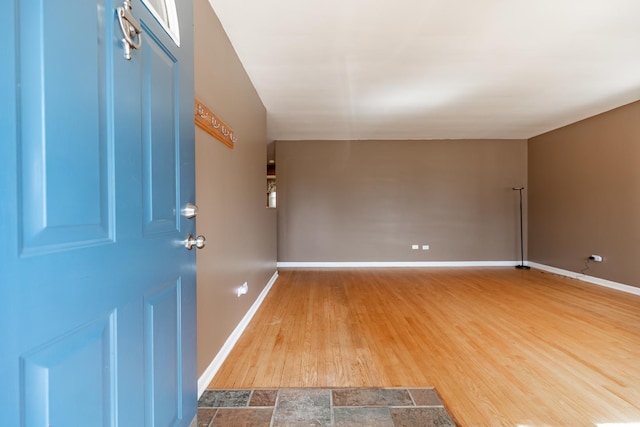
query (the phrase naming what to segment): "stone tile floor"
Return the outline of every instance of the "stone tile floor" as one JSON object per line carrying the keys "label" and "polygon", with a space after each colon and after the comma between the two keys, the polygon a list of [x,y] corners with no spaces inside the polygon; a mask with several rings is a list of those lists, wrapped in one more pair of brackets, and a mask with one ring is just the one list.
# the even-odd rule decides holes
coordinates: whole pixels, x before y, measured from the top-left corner
{"label": "stone tile floor", "polygon": [[230,426],[235,427],[262,426],[266,427],[331,426],[339,427],[356,426],[379,427],[387,426],[422,427],[436,426],[441,427],[457,426],[446,410],[436,390],[432,388],[285,388],[281,389],[231,390],[208,390],[203,393],[198,405],[198,427]]}

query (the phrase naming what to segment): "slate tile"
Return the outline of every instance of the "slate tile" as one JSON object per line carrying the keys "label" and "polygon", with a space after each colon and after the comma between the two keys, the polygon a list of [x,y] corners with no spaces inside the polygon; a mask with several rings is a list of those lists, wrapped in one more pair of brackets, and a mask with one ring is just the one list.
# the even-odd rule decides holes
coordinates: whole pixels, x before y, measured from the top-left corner
{"label": "slate tile", "polygon": [[217,411],[217,408],[198,408],[197,415],[197,422],[198,420],[197,427],[209,427],[210,424]]}
{"label": "slate tile", "polygon": [[256,406],[271,407],[275,406],[278,390],[254,390],[249,403],[249,406]]}
{"label": "slate tile", "polygon": [[279,393],[273,421],[274,426],[331,426],[331,410],[330,389],[281,389]]}
{"label": "slate tile", "polygon": [[206,390],[199,400],[198,405],[200,407],[240,407],[247,406],[251,394],[251,390]]}
{"label": "slate tile", "polygon": [[273,408],[220,408],[217,412],[210,427],[270,427],[273,413]]}
{"label": "slate tile", "polygon": [[334,410],[334,427],[359,427],[363,426],[372,427],[394,427],[390,412],[388,408],[382,407],[336,407]]}
{"label": "slate tile", "polygon": [[447,412],[443,407],[416,407],[414,408],[394,408],[390,409],[392,419],[395,426],[400,427],[457,427]]}
{"label": "slate tile", "polygon": [[334,406],[414,406],[409,392],[405,389],[389,389],[367,388],[353,388],[349,389],[333,389],[333,402]]}

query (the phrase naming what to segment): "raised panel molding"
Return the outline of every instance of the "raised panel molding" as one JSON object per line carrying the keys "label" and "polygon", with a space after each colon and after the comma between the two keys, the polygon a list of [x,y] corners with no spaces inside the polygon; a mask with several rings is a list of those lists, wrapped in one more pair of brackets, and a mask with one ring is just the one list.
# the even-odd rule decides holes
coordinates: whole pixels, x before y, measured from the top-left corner
{"label": "raised panel molding", "polygon": [[[113,209],[110,166],[112,162],[110,143],[107,133],[108,90],[111,84],[107,79],[105,66],[111,47],[106,43],[97,43],[89,37],[78,37],[77,34],[98,34],[99,22],[106,20],[104,8],[90,2],[78,3],[78,7],[86,9],[80,13],[93,18],[69,25],[59,25],[66,21],[65,10],[54,2],[40,0],[37,5],[19,10],[18,24],[21,43],[18,47],[19,74],[21,107],[18,118],[19,161],[22,170],[18,194],[22,254],[26,255],[111,242],[113,238]],[[68,40],[73,40],[74,50],[89,59],[70,66],[66,61],[50,61],[51,57],[60,54],[60,46],[68,45]],[[69,92],[87,94],[83,102],[70,102]],[[74,162],[69,159],[82,155],[84,162]],[[70,122],[69,117],[79,118]],[[42,26],[32,24],[41,21]]]}
{"label": "raised panel molding", "polygon": [[175,425],[182,417],[183,406],[181,390],[182,378],[182,363],[180,355],[180,350],[182,346],[181,327],[181,279],[167,282],[145,296],[144,301],[145,382],[146,386],[145,395],[145,403],[146,421],[149,426],[162,425]]}
{"label": "raised panel molding", "polygon": [[[108,315],[91,322],[48,342],[38,348],[24,354],[21,358],[21,399],[24,410],[22,423],[24,427],[39,426],[110,425],[116,418],[115,389],[116,379],[116,313],[112,312]],[[74,401],[74,411],[63,411],[58,408],[69,408],[63,402]]]}
{"label": "raised panel molding", "polygon": [[[143,47],[143,66],[144,80],[151,82],[143,88],[143,228],[145,236],[174,232],[179,229],[179,214],[180,210],[178,189],[179,177],[179,143],[177,118],[178,104],[178,68],[176,59],[165,46],[149,32],[145,31],[146,43]],[[152,91],[151,87],[163,87],[162,91]]]}

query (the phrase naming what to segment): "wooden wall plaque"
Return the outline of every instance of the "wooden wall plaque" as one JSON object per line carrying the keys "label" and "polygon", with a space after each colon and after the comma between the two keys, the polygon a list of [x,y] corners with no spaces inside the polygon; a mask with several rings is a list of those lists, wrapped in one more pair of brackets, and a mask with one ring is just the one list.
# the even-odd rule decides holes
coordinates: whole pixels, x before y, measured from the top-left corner
{"label": "wooden wall plaque", "polygon": [[232,129],[208,108],[203,102],[196,98],[195,99],[194,112],[195,120],[195,124],[232,149],[237,139]]}

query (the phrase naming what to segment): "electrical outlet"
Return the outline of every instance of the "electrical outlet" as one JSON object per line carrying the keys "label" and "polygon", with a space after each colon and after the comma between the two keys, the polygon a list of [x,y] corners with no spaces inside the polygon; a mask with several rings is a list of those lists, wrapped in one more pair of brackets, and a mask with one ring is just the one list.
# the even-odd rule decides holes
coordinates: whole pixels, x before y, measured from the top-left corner
{"label": "electrical outlet", "polygon": [[417,250],[419,249],[419,245],[417,244],[413,244],[411,247],[412,250]]}
{"label": "electrical outlet", "polygon": [[238,288],[237,289],[237,296],[239,297],[248,293],[248,283],[246,282],[244,282],[244,284]]}
{"label": "electrical outlet", "polygon": [[589,260],[591,260],[595,262],[601,262],[603,261],[603,257],[599,255],[591,255],[589,258]]}
{"label": "electrical outlet", "polygon": [[430,249],[429,245],[422,245],[422,250],[428,250]]}

